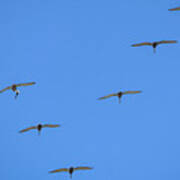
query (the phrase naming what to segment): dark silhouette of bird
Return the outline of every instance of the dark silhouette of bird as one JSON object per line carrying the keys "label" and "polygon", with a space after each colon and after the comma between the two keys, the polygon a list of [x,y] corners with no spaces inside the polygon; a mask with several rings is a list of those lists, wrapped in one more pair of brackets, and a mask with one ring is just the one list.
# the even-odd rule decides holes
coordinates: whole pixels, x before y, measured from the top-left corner
{"label": "dark silhouette of bird", "polygon": [[90,170],[94,168],[90,167],[79,167],[73,168],[75,167],[71,167],[69,168],[62,168],[51,171],[48,173],[52,173],[63,172],[68,172],[70,174],[70,178],[72,178],[72,175],[74,171],[79,170]]}
{"label": "dark silhouette of bird", "polygon": [[32,82],[28,83],[24,83],[18,84],[14,84],[5,88],[1,90],[0,89],[0,93],[4,92],[4,91],[12,89],[11,90],[16,93],[15,96],[15,100],[17,98],[20,93],[20,91],[16,89],[18,88],[16,87],[24,86],[28,86],[36,84],[34,83],[36,82]]}
{"label": "dark silhouette of bird", "polygon": [[109,95],[98,98],[98,100],[101,100],[109,98],[115,96],[117,96],[119,100],[119,104],[121,101],[121,99],[123,95],[130,94],[135,94],[143,92],[141,91],[127,91],[123,92],[121,91],[117,93],[109,94]]}
{"label": "dark silhouette of bird", "polygon": [[152,46],[153,48],[154,54],[156,51],[156,47],[161,44],[168,44],[177,43],[177,41],[175,40],[161,40],[163,41],[158,41],[154,42],[150,43],[152,42],[144,42],[136,44],[131,45],[132,47],[147,46]]}
{"label": "dark silhouette of bird", "polygon": [[176,11],[180,10],[180,7],[176,7],[176,8],[167,9],[170,11]]}
{"label": "dark silhouette of bird", "polygon": [[37,129],[38,131],[39,136],[42,129],[43,128],[48,127],[49,128],[53,128],[60,127],[60,125],[44,124],[46,125],[39,124],[36,126],[32,126],[27,128],[20,131],[19,132],[21,133],[26,132],[33,129]]}

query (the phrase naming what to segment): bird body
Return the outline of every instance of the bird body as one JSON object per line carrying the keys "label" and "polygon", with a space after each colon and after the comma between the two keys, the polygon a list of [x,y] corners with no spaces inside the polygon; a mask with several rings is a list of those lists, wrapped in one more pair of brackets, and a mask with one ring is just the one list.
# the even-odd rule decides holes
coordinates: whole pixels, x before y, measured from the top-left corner
{"label": "bird body", "polygon": [[62,168],[51,171],[49,173],[63,172],[68,172],[70,174],[70,178],[72,178],[72,175],[75,170],[90,170],[94,168],[88,167],[79,167],[73,168],[75,167],[71,167],[69,168]]}
{"label": "bird body", "polygon": [[43,124],[38,124],[37,127],[37,129],[40,135],[40,132],[43,126],[41,125]]}
{"label": "bird body", "polygon": [[156,47],[161,44],[168,44],[177,43],[177,41],[175,40],[162,40],[162,41],[148,42],[144,42],[130,45],[133,47],[148,46],[152,46],[153,48],[154,54],[156,51]]}
{"label": "bird body", "polygon": [[121,97],[126,94],[135,94],[143,92],[141,91],[127,91],[123,92],[121,91],[117,93],[109,94],[109,95],[98,98],[98,100],[101,100],[109,98],[115,96],[117,96],[119,100],[119,104],[120,103]]}
{"label": "bird body", "polygon": [[16,89],[18,88],[16,87],[25,86],[34,85],[35,83],[36,82],[31,82],[29,83],[24,83],[18,84],[14,84],[5,88],[1,90],[0,89],[0,93],[4,92],[4,91],[12,89],[11,90],[16,93],[15,98],[15,100],[20,93],[20,91]]}
{"label": "bird body", "polygon": [[70,178],[72,178],[72,173],[74,172],[74,168],[72,167],[70,167],[69,170]]}
{"label": "bird body", "polygon": [[13,92],[17,93],[15,95],[15,100],[17,98],[20,93],[19,89],[18,91],[17,88],[16,84],[13,84],[11,88]]}
{"label": "bird body", "polygon": [[33,129],[37,129],[39,134],[40,134],[40,133],[42,129],[42,128],[47,127],[51,128],[60,127],[60,125],[44,124],[46,125],[39,124],[36,126],[32,126],[27,128],[20,131],[19,132],[21,133],[26,132]]}
{"label": "bird body", "polygon": [[12,90],[15,91],[17,90],[17,87],[14,83],[12,86]]}
{"label": "bird body", "polygon": [[120,92],[117,93],[117,96],[119,100],[119,104],[121,102],[121,98],[123,94],[124,93],[120,91]]}
{"label": "bird body", "polygon": [[158,44],[159,43],[156,42],[152,43],[152,45],[154,54],[155,52],[156,54],[156,48]]}

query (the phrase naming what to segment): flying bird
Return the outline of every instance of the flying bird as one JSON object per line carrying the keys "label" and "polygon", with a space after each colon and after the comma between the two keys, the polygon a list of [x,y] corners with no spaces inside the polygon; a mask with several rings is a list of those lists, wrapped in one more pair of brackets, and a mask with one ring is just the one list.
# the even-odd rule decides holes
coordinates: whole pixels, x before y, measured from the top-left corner
{"label": "flying bird", "polygon": [[60,125],[44,124],[46,125],[39,124],[36,126],[32,126],[27,128],[20,131],[19,132],[21,133],[26,132],[33,129],[37,129],[38,131],[39,136],[42,129],[43,128],[48,127],[49,128],[53,128],[60,127]]}
{"label": "flying bird", "polygon": [[71,167],[69,168],[62,168],[54,170],[49,172],[50,173],[64,172],[68,172],[70,174],[70,178],[72,178],[72,175],[74,171],[79,170],[90,170],[94,168],[88,167],[79,167],[73,168],[75,167]]}
{"label": "flying bird", "polygon": [[176,8],[167,9],[170,11],[176,11],[180,10],[180,7],[176,7]]}
{"label": "flying bird", "polygon": [[31,82],[29,83],[24,83],[18,84],[14,84],[5,88],[1,90],[0,89],[0,93],[4,92],[4,91],[12,89],[11,90],[16,93],[15,96],[15,100],[17,98],[20,93],[20,91],[16,88],[22,86],[28,86],[36,84],[34,83],[36,82]]}
{"label": "flying bird", "polygon": [[136,44],[131,45],[132,47],[147,46],[152,46],[153,48],[154,54],[156,51],[156,47],[161,44],[168,44],[177,43],[177,41],[175,40],[161,40],[163,41],[158,41],[154,42],[150,43],[152,42],[144,42]]}
{"label": "flying bird", "polygon": [[109,95],[98,98],[98,100],[101,100],[109,98],[115,96],[117,96],[119,100],[119,104],[121,102],[121,98],[123,95],[130,94],[135,94],[143,92],[141,91],[127,91],[123,92],[121,91],[117,93],[109,94]]}

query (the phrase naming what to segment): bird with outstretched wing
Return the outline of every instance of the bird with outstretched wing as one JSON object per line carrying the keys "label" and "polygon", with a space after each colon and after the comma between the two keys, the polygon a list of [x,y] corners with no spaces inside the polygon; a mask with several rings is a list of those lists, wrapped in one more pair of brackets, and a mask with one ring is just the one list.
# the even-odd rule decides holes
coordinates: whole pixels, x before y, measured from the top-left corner
{"label": "bird with outstretched wing", "polygon": [[70,174],[70,178],[72,178],[72,175],[74,171],[79,170],[90,170],[94,168],[89,167],[85,167],[81,166],[83,167],[79,167],[73,168],[75,167],[66,168],[62,168],[50,171],[48,172],[51,173],[64,172],[68,172]]}
{"label": "bird with outstretched wing", "polygon": [[5,88],[1,90],[0,89],[0,93],[1,93],[7,90],[11,90],[10,89],[16,93],[15,98],[17,98],[17,97],[20,93],[20,91],[16,89],[18,88],[16,87],[24,86],[28,86],[33,85],[36,83],[34,82],[29,82],[31,83],[26,83],[14,84]]}
{"label": "bird with outstretched wing", "polygon": [[180,7],[176,7],[176,8],[167,9],[170,11],[179,11],[180,9]]}
{"label": "bird with outstretched wing", "polygon": [[119,91],[121,92],[111,94],[98,98],[98,100],[101,100],[106,99],[111,97],[116,96],[119,98],[119,103],[120,101],[120,100],[122,96],[122,95],[131,94],[135,94],[143,92],[141,91],[124,91],[126,92]]}
{"label": "bird with outstretched wing", "polygon": [[18,132],[22,133],[25,132],[26,132],[33,129],[37,129],[40,135],[40,133],[41,129],[46,127],[53,128],[60,127],[60,125],[56,124],[57,125],[47,124],[44,125],[40,124],[36,125],[38,126],[34,126],[24,129]]}
{"label": "bird with outstretched wing", "polygon": [[177,43],[177,41],[175,40],[162,40],[162,41],[148,42],[144,42],[130,45],[133,47],[148,46],[152,46],[155,54],[156,50],[156,47],[161,44],[168,44]]}

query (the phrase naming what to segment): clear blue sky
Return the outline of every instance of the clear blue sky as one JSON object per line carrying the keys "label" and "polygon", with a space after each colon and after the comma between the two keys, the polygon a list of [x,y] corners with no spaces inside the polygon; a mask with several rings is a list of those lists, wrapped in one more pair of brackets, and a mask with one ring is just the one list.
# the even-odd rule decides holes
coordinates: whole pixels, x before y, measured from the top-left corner
{"label": "clear blue sky", "polygon": [[[0,167],[2,180],[30,180],[34,179],[53,180],[66,180],[70,177],[67,173],[48,174],[49,170],[66,167],[86,165],[94,167],[94,171],[80,172],[74,172],[73,180],[171,180],[180,180],[180,174],[180,86],[179,80],[180,74],[180,57],[179,52],[180,44],[164,45],[158,47],[155,55],[151,47],[131,48],[131,44],[144,41],[167,40],[180,40],[180,12],[170,12],[166,9],[180,6],[179,0],[111,0],[93,0],[89,1],[79,0],[31,0],[27,1],[19,0],[7,0],[0,3],[0,89],[15,83],[37,81],[36,85],[29,87],[20,87],[21,93],[17,100],[14,100],[14,93],[10,91],[0,94],[1,119],[0,134]],[[143,94],[123,96],[121,105],[115,98],[97,102],[97,98],[107,94],[117,92],[121,90],[142,90]],[[55,129],[43,129],[40,137],[35,130],[19,135],[18,130],[40,123],[61,123],[62,127]]]}

